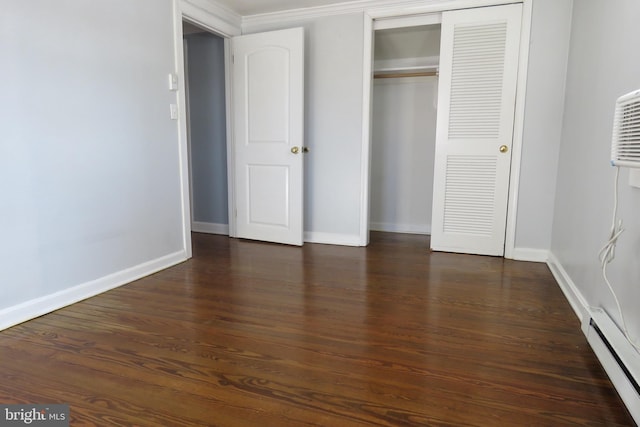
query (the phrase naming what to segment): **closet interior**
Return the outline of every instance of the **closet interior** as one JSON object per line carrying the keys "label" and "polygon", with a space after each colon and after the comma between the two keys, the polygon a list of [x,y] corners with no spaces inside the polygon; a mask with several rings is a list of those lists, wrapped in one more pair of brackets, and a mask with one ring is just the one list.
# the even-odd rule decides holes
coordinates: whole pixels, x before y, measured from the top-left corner
{"label": "closet interior", "polygon": [[372,95],[371,183],[370,230],[405,233],[430,234],[432,213],[433,183],[438,87],[438,68],[440,52],[440,23],[425,25],[374,29],[374,67]]}

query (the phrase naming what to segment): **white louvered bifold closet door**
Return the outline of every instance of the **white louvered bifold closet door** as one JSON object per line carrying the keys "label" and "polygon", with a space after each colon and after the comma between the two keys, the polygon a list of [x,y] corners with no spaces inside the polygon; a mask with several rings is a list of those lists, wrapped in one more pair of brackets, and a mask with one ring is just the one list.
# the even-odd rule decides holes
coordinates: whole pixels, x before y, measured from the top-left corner
{"label": "white louvered bifold closet door", "polygon": [[434,191],[431,246],[432,250],[500,256],[504,255],[504,246],[511,157],[522,9],[520,4],[507,5],[447,12],[443,13],[440,58],[440,75],[434,179]]}

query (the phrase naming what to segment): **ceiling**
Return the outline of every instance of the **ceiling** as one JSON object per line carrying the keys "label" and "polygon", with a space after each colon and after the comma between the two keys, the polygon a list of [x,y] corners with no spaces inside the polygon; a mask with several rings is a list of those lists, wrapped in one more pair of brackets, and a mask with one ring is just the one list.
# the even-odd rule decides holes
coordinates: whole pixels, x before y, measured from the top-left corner
{"label": "ceiling", "polygon": [[341,3],[345,3],[345,0],[259,0],[214,0],[214,1],[243,16],[259,14],[294,9],[298,9],[310,7]]}

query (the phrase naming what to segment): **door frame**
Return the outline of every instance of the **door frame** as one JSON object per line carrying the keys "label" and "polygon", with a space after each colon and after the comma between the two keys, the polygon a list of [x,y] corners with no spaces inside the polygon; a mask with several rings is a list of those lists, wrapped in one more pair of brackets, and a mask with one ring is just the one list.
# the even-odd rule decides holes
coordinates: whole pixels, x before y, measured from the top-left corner
{"label": "door frame", "polygon": [[513,259],[515,254],[515,240],[521,164],[528,63],[532,8],[532,0],[451,0],[436,4],[417,5],[409,8],[393,7],[375,8],[364,11],[364,27],[363,83],[362,151],[361,174],[360,244],[365,247],[369,242],[370,198],[371,147],[372,78],[373,54],[374,20],[397,18],[410,19],[420,15],[438,13],[454,10],[518,3],[522,3],[523,7],[517,83],[510,179],[507,214],[504,258]]}
{"label": "door frame", "polygon": [[191,234],[191,200],[189,179],[191,174],[187,133],[187,122],[188,124],[186,96],[185,55],[183,41],[182,21],[185,21],[198,26],[224,39],[226,125],[228,197],[229,237],[236,237],[234,161],[232,114],[232,87],[230,38],[242,34],[240,24],[234,25],[230,19],[223,19],[186,0],[174,0],[174,29],[176,64],[175,72],[178,77],[178,85],[177,98],[179,114],[178,123],[182,197],[183,236],[184,246],[188,258],[192,257]]}

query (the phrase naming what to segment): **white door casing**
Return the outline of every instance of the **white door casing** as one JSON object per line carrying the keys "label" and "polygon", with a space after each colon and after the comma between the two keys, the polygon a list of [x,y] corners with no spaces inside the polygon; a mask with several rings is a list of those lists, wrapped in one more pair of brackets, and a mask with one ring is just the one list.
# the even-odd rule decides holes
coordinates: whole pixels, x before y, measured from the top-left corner
{"label": "white door casing", "polygon": [[433,250],[500,256],[504,255],[504,247],[512,147],[522,11],[522,4],[506,5],[447,12],[443,12],[440,58],[440,73],[434,181],[431,246]]}
{"label": "white door casing", "polygon": [[240,36],[232,38],[233,76],[233,90],[236,216],[237,237],[296,245],[303,245],[303,218],[304,58],[304,32],[303,27],[285,30]]}

